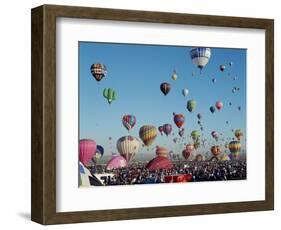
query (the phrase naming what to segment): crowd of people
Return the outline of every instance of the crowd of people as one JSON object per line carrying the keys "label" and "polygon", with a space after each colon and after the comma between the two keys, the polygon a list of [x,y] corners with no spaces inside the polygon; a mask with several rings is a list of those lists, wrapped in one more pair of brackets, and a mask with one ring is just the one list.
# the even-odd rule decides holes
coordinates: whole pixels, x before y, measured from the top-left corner
{"label": "crowd of people", "polygon": [[233,161],[226,161],[222,162],[218,161],[204,161],[198,162],[192,161],[188,162],[180,161],[174,161],[173,164],[174,167],[170,169],[159,169],[151,171],[148,170],[145,163],[134,163],[125,168],[114,169],[108,172],[103,165],[98,165],[90,169],[92,174],[102,174],[109,173],[113,176],[107,176],[102,179],[104,185],[118,185],[141,184],[162,183],[166,183],[165,179],[167,176],[186,175],[190,175],[190,182],[211,181],[238,180],[246,179],[246,160],[235,160]]}

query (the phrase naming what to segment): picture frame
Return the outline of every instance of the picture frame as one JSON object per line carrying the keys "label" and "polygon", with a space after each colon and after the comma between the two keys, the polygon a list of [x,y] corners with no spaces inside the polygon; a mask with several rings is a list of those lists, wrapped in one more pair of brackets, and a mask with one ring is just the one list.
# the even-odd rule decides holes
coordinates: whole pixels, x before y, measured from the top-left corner
{"label": "picture frame", "polygon": [[[84,7],[49,5],[43,5],[33,9],[31,14],[32,20],[32,101],[32,144],[31,171],[32,175],[31,182],[31,220],[43,224],[60,224],[86,222],[120,220],[181,216],[226,213],[270,210],[274,210],[274,21],[270,19],[247,18],[173,13],[140,11],[109,9]],[[56,76],[57,60],[56,51],[57,47],[56,38],[56,18],[71,18],[134,22],[157,23],[164,25],[184,25],[214,27],[256,29],[265,30],[265,86],[265,163],[265,200],[198,204],[162,206],[156,207],[144,207],[80,211],[58,212],[56,206],[58,198],[56,194],[57,182],[56,178],[57,172],[57,158],[56,153],[57,149],[56,128],[58,124],[56,117],[56,101],[57,91]]]}

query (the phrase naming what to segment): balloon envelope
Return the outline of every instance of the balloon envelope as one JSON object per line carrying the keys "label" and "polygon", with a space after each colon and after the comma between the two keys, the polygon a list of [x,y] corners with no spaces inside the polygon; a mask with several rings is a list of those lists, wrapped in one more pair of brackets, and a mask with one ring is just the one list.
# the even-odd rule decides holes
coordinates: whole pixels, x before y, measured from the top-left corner
{"label": "balloon envelope", "polygon": [[173,113],[174,118],[174,122],[178,128],[181,128],[183,126],[185,119],[184,115],[182,114],[177,114]]}
{"label": "balloon envelope", "polygon": [[168,83],[165,82],[160,85],[160,89],[165,96],[169,93],[171,89],[171,85]]}
{"label": "balloon envelope", "polygon": [[130,136],[124,136],[119,139],[118,138],[117,145],[117,149],[121,156],[125,158],[127,162],[130,162],[133,157],[138,153],[140,144],[137,138]]}
{"label": "balloon envelope", "polygon": [[95,141],[90,139],[81,139],[79,142],[79,161],[80,161],[86,166],[92,158],[95,155],[97,146]]}
{"label": "balloon envelope", "polygon": [[111,170],[121,168],[127,167],[128,165],[126,159],[121,156],[115,155],[108,161],[108,162],[106,166],[106,170]]}
{"label": "balloon envelope", "polygon": [[157,156],[157,157],[148,162],[148,165],[147,163],[146,168],[150,171],[152,171],[162,169],[169,169],[173,168],[173,164],[172,163],[168,158],[160,156]]}
{"label": "balloon envelope", "polygon": [[95,63],[97,64],[92,64],[91,67],[91,72],[93,76],[97,81],[101,81],[103,77],[105,77],[107,74],[107,69],[105,65],[100,63]]}
{"label": "balloon envelope", "polygon": [[139,131],[139,136],[145,145],[147,146],[151,145],[157,136],[157,131],[156,127],[155,127],[151,125],[145,125],[141,127]]}
{"label": "balloon envelope", "polygon": [[193,64],[194,64],[199,68],[201,69],[208,63],[211,56],[211,49],[209,48],[198,47],[200,48],[195,48],[190,51],[190,56]]}
{"label": "balloon envelope", "polygon": [[129,131],[133,128],[136,123],[136,117],[133,115],[124,115],[122,119],[122,122],[125,128]]}

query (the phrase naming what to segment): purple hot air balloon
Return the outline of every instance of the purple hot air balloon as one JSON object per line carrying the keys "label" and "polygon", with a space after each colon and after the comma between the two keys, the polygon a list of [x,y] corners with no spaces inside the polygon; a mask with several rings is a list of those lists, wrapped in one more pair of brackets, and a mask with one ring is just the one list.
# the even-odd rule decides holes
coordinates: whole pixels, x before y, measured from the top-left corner
{"label": "purple hot air balloon", "polygon": [[170,124],[164,124],[163,127],[163,131],[166,135],[167,137],[170,133],[171,135],[172,129],[172,125]]}
{"label": "purple hot air balloon", "polygon": [[79,161],[83,163],[86,166],[95,154],[96,152],[96,148],[97,146],[95,141],[90,139],[81,139],[79,143]]}

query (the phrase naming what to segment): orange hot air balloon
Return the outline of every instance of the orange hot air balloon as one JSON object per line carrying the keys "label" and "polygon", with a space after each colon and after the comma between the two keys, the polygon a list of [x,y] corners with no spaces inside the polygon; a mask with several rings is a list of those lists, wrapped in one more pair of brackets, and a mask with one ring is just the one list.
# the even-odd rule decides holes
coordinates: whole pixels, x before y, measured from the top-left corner
{"label": "orange hot air balloon", "polygon": [[168,157],[169,151],[168,149],[164,147],[156,146],[156,155],[159,156],[164,157]]}

